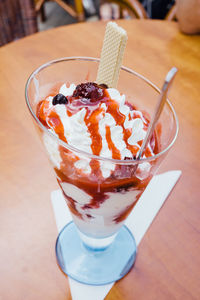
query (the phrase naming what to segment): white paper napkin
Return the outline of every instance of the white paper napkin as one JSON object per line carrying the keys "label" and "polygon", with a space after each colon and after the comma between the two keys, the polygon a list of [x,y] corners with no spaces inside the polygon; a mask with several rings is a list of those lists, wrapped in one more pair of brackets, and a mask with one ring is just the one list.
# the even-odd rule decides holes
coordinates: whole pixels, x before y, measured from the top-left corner
{"label": "white paper napkin", "polygon": [[[136,243],[138,245],[147,230],[166,199],[170,193],[177,181],[181,175],[181,171],[175,170],[177,171],[171,171],[158,175],[154,176],[150,182],[131,213],[125,223],[135,237]],[[109,291],[112,287],[114,283],[108,284],[109,285],[97,286],[87,285],[79,283],[69,277],[69,282],[71,290],[72,300],[103,300]],[[59,233],[63,227],[72,220],[72,218],[69,211],[64,198],[60,190],[56,190],[51,193],[51,198],[56,220],[57,226]]]}

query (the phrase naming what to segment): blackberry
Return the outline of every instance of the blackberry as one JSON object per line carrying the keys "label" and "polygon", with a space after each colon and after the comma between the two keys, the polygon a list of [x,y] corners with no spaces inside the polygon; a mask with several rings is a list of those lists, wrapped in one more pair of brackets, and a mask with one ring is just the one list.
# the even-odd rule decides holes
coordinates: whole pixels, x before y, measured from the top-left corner
{"label": "blackberry", "polygon": [[53,105],[62,104],[67,104],[68,103],[68,99],[62,94],[58,93],[60,94],[58,94],[55,96],[54,97],[52,103]]}

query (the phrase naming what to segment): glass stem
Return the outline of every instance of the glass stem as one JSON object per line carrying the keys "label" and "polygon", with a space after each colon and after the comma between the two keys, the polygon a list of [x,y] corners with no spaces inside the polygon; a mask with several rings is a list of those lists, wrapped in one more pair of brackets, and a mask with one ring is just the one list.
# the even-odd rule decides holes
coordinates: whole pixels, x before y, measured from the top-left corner
{"label": "glass stem", "polygon": [[104,238],[96,238],[90,237],[84,234],[78,230],[79,235],[83,244],[86,248],[87,250],[96,251],[102,251],[106,249],[111,245],[115,238],[117,234],[118,233],[116,233],[111,236]]}

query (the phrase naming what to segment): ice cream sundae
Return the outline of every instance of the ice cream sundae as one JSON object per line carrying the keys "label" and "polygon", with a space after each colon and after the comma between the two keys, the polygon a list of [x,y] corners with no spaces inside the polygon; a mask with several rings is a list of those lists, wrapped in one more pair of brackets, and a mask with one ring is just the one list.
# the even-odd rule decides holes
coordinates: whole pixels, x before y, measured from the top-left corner
{"label": "ice cream sundae", "polygon": [[[137,156],[148,127],[150,121],[147,114],[138,110],[137,107],[126,101],[126,96],[122,94],[115,88],[109,88],[104,84],[98,84],[94,82],[85,82],[78,85],[64,83],[58,87],[37,105],[37,116],[44,126],[62,141],[72,147],[92,155],[86,156],[82,153],[68,150],[53,139],[48,133],[43,133],[43,140],[57,175],[57,179],[76,224],[80,231],[90,236],[99,237],[106,237],[116,232],[132,209],[141,195],[152,176],[151,167],[153,163],[147,162],[136,164]],[[158,138],[155,131],[142,157],[153,156],[160,151]]]}

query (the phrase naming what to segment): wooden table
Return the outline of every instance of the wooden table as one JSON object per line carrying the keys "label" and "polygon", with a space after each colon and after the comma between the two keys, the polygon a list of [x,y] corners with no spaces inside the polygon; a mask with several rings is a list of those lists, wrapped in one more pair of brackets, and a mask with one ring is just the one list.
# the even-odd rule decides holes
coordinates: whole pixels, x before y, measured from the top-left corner
{"label": "wooden table", "polygon": [[[0,299],[12,300],[71,299],[68,282],[57,266],[54,249],[57,231],[50,201],[50,192],[57,187],[55,178],[33,126],[24,99],[24,88],[26,80],[32,70],[47,61],[59,57],[77,55],[99,57],[106,23],[85,23],[58,28],[37,34],[7,45],[0,49],[0,137],[0,196],[0,266],[1,270]],[[172,169],[181,169],[183,173],[181,179],[168,199],[140,244],[135,266],[126,277],[114,285],[106,298],[110,300],[155,299],[199,299],[200,295],[199,275],[200,271],[200,208],[199,201],[200,141],[199,137],[200,123],[200,104],[199,100],[200,72],[200,36],[186,36],[180,33],[176,24],[159,21],[118,21],[127,31],[129,37],[124,59],[124,64],[149,78],[160,87],[166,74],[173,65],[180,69],[170,94],[180,121],[180,130],[178,139],[162,166],[161,170]]]}

